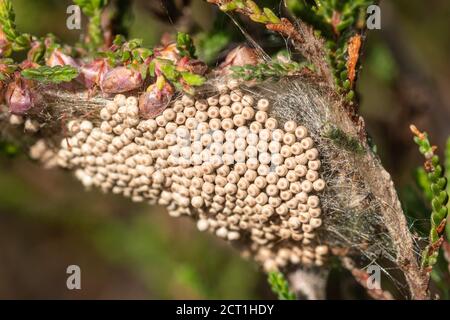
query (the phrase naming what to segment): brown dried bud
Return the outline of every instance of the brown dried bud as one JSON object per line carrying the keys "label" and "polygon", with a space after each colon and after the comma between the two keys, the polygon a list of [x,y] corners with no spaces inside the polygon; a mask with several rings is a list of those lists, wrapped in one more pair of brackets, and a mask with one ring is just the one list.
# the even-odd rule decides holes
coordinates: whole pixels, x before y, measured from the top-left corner
{"label": "brown dried bud", "polygon": [[143,85],[143,79],[141,73],[137,70],[121,66],[113,69],[106,73],[101,83],[101,90],[106,93],[122,93],[130,91],[137,89]]}
{"label": "brown dried bud", "polygon": [[193,59],[189,59],[188,57],[184,57],[178,62],[177,66],[177,70],[182,71],[189,71],[189,72],[201,75],[205,75],[208,69],[208,66],[203,62],[199,60]]}
{"label": "brown dried bud", "polygon": [[[173,95],[173,89],[170,84],[166,82],[163,78],[159,78],[155,84],[150,85],[146,91],[146,92],[141,95],[139,101],[139,108],[142,118],[153,118],[162,113],[169,103]],[[162,81],[159,79],[163,79]]]}

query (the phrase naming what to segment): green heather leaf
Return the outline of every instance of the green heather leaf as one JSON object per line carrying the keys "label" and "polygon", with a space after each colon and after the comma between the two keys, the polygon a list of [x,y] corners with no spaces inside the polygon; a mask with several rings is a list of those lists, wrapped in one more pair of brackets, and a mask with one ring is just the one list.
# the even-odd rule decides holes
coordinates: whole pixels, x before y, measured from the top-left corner
{"label": "green heather leaf", "polygon": [[16,37],[17,37],[15,21],[15,15],[13,9],[12,4],[10,0],[0,0],[0,25],[8,40],[12,42],[14,42]]}
{"label": "green heather leaf", "polygon": [[195,47],[191,38],[188,34],[180,32],[178,32],[177,35],[177,48],[180,52],[181,56],[185,56],[193,58],[195,57],[195,51],[196,51]]}
{"label": "green heather leaf", "polygon": [[54,66],[56,67],[41,66],[41,67],[30,69],[26,69],[21,72],[21,75],[25,78],[41,82],[48,83],[54,83],[58,84],[62,82],[69,82],[77,77],[79,73],[77,69],[71,66]]}
{"label": "green heather leaf", "polygon": [[166,63],[162,63],[160,67],[161,70],[164,75],[167,79],[172,81],[176,80],[178,76],[178,72],[176,71],[176,67],[170,62]]}
{"label": "green heather leaf", "polygon": [[113,44],[119,46],[123,45],[126,41],[125,37],[124,36],[119,34],[120,35],[116,35],[114,41],[113,39]]}
{"label": "green heather leaf", "polygon": [[156,66],[155,61],[156,60],[151,61],[148,68],[149,74],[152,77],[156,76],[155,75],[155,70]]}
{"label": "green heather leaf", "polygon": [[89,17],[88,32],[88,37],[86,37],[86,43],[87,47],[90,51],[95,52],[103,43],[103,35],[101,23],[101,16],[103,8],[107,5],[108,1],[106,0],[74,0],[75,4],[79,5],[84,14]]}
{"label": "green heather leaf", "polygon": [[183,79],[188,85],[193,86],[200,86],[204,84],[205,80],[205,78],[197,74],[195,74],[188,72],[181,72],[181,75]]}
{"label": "green heather leaf", "polygon": [[97,10],[101,9],[107,5],[108,1],[106,0],[73,0],[73,2],[77,5],[79,5],[83,12],[85,14],[90,17],[94,16],[96,14],[96,10]]}
{"label": "green heather leaf", "polygon": [[268,281],[271,287],[272,291],[276,294],[277,294],[279,300],[296,300],[296,298],[295,294],[290,291],[288,283],[284,276],[281,272],[270,272],[268,275]]}
{"label": "green heather leaf", "polygon": [[428,174],[424,174],[424,170],[419,172],[421,180],[418,180],[422,188],[427,188],[425,194],[431,201],[432,213],[431,211],[430,221],[431,227],[429,235],[429,244],[423,251],[421,265],[423,267],[432,267],[437,262],[437,258],[439,254],[439,250],[430,253],[430,248],[433,248],[435,242],[438,241],[441,236],[438,226],[446,219],[448,212],[448,192],[446,188],[447,183],[443,168],[440,164],[440,160],[438,155],[434,154],[434,149],[431,144],[426,133],[417,133],[417,128],[412,127],[412,130],[415,135],[414,138],[415,143],[419,146],[419,151],[429,159],[429,155],[432,155],[431,160],[431,169]]}
{"label": "green heather leaf", "polygon": [[265,8],[263,9],[264,13],[271,23],[272,23],[276,24],[281,22],[279,18],[269,9],[267,8]]}

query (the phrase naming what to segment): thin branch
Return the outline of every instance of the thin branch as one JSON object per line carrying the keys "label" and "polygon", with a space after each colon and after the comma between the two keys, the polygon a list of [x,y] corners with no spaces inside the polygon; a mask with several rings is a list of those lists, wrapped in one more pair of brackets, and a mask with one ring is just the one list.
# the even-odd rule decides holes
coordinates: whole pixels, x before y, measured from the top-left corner
{"label": "thin branch", "polygon": [[350,258],[346,257],[341,259],[343,267],[349,270],[355,279],[361,286],[365,288],[368,295],[374,299],[379,300],[392,300],[394,299],[391,293],[380,288],[370,288],[368,284],[369,282],[369,275],[367,272],[356,267],[353,261]]}
{"label": "thin branch", "polygon": [[295,49],[305,57],[309,61],[317,67],[319,75],[324,78],[330,87],[334,86],[333,78],[331,70],[326,60],[326,54],[323,40],[316,37],[314,33],[314,29],[301,21],[297,21],[295,25],[286,18],[277,18],[272,12],[266,8],[262,10],[252,1],[246,0],[246,7],[228,7],[234,0],[206,0],[210,3],[216,4],[224,11],[235,11],[248,17],[253,21],[264,24],[267,30],[276,32],[292,41]]}

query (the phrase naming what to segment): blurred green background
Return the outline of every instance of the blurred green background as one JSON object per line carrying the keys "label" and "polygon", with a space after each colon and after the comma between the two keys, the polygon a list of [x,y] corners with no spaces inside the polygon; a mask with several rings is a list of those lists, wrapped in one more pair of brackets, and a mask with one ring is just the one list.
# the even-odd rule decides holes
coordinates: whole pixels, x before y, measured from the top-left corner
{"label": "blurred green background", "polygon": [[[163,208],[131,203],[122,198],[93,191],[87,192],[66,172],[44,170],[23,155],[15,158],[0,157],[0,298],[80,298],[197,299],[241,299],[274,298],[266,284],[266,278],[252,262],[242,260],[237,252],[211,235],[199,233],[188,219],[175,219],[168,217]],[[392,174],[412,224],[426,226],[428,221],[423,215],[428,212],[414,183],[413,171],[422,162],[407,128],[413,122],[430,133],[434,143],[442,147],[450,132],[450,63],[448,58],[450,50],[450,2],[446,0],[420,1],[392,0],[382,4],[382,29],[369,32],[359,87],[362,114],[365,118],[368,130],[386,167]],[[158,43],[164,32],[206,30],[197,36],[196,41],[201,48],[201,56],[214,64],[221,48],[224,52],[243,39],[239,31],[231,21],[200,0],[174,1],[179,5],[176,11],[161,7],[161,1],[133,1],[130,37],[144,38],[144,43],[150,45]],[[23,31],[41,35],[51,32],[61,39],[72,43],[78,40],[81,31],[70,31],[65,27],[66,9],[71,2],[58,0],[13,0],[19,28]],[[283,46],[283,41],[272,38],[259,29],[249,25],[248,30],[268,52],[275,52]],[[80,265],[82,272],[82,290],[69,291],[66,287],[66,267],[72,264]],[[360,291],[341,283],[333,285],[331,296],[337,298],[360,298]],[[281,1],[263,1],[276,9]]]}

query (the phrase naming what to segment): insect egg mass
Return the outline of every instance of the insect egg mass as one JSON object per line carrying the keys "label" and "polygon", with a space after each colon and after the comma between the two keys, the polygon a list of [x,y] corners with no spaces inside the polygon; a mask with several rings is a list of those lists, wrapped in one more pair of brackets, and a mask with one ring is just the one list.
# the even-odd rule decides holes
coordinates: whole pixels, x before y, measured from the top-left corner
{"label": "insect egg mass", "polygon": [[[251,255],[267,272],[293,264],[321,266],[326,261],[327,251],[316,235],[321,226],[320,196],[326,185],[318,164],[320,155],[305,125],[295,120],[284,121],[272,111],[274,107],[269,99],[249,88],[237,89],[233,80],[229,86],[222,86],[211,93],[200,93],[195,96],[184,95],[172,102],[157,115],[143,117],[139,110],[139,100],[133,96],[117,95],[98,111],[98,119],[94,121],[73,118],[66,124],[69,135],[61,140],[59,151],[54,156],[59,166],[73,170],[77,178],[88,188],[96,187],[105,192],[121,194],[137,202],[145,201],[167,206],[170,216],[188,215],[195,220],[200,231],[208,231],[235,244],[246,256]],[[34,158],[42,157],[45,143],[41,140],[30,150]],[[313,218],[309,210],[316,210]]]}

